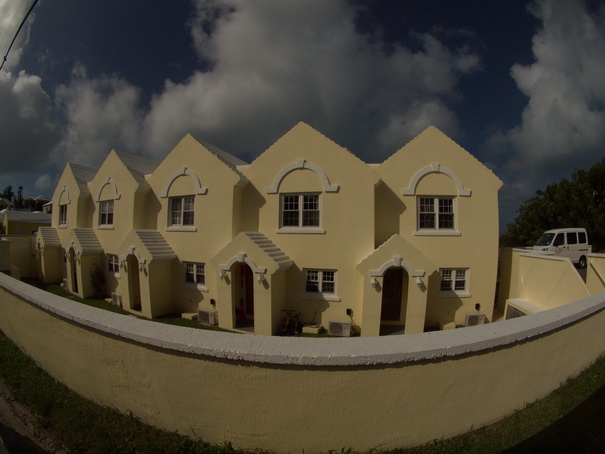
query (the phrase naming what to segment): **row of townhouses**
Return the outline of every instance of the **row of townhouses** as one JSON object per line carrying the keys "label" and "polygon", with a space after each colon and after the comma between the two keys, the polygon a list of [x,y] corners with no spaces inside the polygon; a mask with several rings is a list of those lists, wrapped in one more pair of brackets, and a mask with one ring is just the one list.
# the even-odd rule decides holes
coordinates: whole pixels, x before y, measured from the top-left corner
{"label": "row of townhouses", "polygon": [[497,269],[498,239],[498,191],[503,183],[473,156],[432,126],[380,164],[367,164],[308,125],[300,122],[249,164],[187,134],[160,163],[112,150],[98,169],[67,163],[52,198],[52,227],[40,227],[37,240],[38,272],[44,282],[63,282],[70,291],[82,297],[98,296],[111,297],[128,312],[153,319],[168,314],[198,314],[226,329],[269,335],[279,334],[285,309],[301,312],[301,321],[371,336],[400,328],[407,334],[445,326],[464,325],[472,315],[492,320]]}

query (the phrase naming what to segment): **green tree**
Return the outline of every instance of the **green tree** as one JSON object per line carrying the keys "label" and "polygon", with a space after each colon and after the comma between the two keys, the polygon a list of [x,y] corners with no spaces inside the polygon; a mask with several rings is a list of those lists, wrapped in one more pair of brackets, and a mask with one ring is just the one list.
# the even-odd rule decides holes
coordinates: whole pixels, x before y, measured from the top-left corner
{"label": "green tree", "polygon": [[577,227],[583,227],[587,230],[590,242],[593,246],[593,252],[602,251],[605,247],[605,157],[587,171],[579,170],[574,171],[570,180],[564,178],[561,182],[548,185],[544,190],[538,190],[536,196],[524,202],[518,210],[518,215],[513,223],[508,224],[507,231],[501,238],[501,246],[529,246],[535,243],[543,231],[554,228]]}
{"label": "green tree", "polygon": [[0,197],[4,198],[10,201],[12,201],[12,200],[15,195],[13,191],[12,190],[12,186],[10,185],[4,189],[0,195]]}

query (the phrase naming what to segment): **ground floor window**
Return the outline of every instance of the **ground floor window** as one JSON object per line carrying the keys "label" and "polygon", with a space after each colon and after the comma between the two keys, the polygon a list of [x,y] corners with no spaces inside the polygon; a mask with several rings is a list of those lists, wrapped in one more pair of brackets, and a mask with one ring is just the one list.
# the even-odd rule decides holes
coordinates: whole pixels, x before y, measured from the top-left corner
{"label": "ground floor window", "polygon": [[457,268],[459,269],[441,269],[440,272],[441,279],[440,284],[440,292],[453,292],[457,294],[467,294],[469,289],[468,285],[469,283],[469,270],[467,269]]}
{"label": "ground floor window", "polygon": [[205,285],[205,263],[185,262],[185,283],[191,283],[196,284]]}
{"label": "ground floor window", "polygon": [[308,293],[335,294],[336,286],[336,272],[327,270],[314,270],[310,269],[305,271],[305,291]]}
{"label": "ground floor window", "polygon": [[108,271],[116,273],[119,272],[119,259],[117,255],[111,254],[107,254]]}

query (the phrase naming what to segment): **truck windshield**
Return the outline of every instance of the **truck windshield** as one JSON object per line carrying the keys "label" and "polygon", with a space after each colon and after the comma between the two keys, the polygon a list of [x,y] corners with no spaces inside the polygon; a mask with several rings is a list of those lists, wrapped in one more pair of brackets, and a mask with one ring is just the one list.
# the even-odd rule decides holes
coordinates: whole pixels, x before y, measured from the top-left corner
{"label": "truck windshield", "polygon": [[544,233],[537,242],[536,245],[539,246],[549,246],[555,234],[553,233]]}

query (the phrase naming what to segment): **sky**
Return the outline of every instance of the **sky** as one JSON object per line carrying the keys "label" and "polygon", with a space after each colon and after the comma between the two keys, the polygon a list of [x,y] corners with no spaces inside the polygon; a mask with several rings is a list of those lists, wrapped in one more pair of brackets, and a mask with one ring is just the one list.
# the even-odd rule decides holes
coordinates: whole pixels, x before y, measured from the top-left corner
{"label": "sky", "polygon": [[[605,156],[605,0],[511,0],[496,2],[480,0],[181,0],[39,0],[17,38],[0,73],[0,188],[23,186],[23,196],[50,196],[67,161],[97,167],[112,148],[160,161],[187,132],[249,162],[302,120],[369,163],[380,163],[431,124],[439,128],[487,166],[505,183],[499,194],[501,230],[514,219],[516,209],[537,190],[571,175],[574,169],[587,169]],[[18,27],[34,0],[0,0],[0,58],[5,55]]]}

